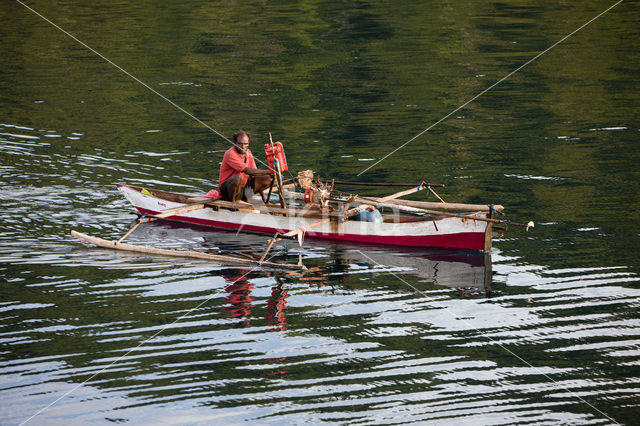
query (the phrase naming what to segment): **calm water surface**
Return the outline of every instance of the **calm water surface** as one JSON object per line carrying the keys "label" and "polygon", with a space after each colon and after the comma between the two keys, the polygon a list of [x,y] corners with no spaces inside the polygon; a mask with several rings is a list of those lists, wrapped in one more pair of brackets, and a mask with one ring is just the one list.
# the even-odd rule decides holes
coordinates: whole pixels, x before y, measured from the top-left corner
{"label": "calm water surface", "polygon": [[[307,242],[277,246],[272,260],[296,262],[301,255],[310,272],[305,275],[111,251],[83,245],[68,234],[71,229],[108,239],[119,238],[136,218],[112,183],[123,182],[199,195],[216,186],[220,157],[229,144],[16,2],[7,0],[0,7],[0,180],[0,424],[128,423],[133,424],[289,424],[312,423],[353,424],[445,423],[466,424],[634,424],[640,411],[640,185],[639,181],[640,33],[638,2],[626,1],[559,46],[363,175],[357,180],[408,182],[424,179],[447,184],[440,194],[449,201],[504,204],[509,220],[537,222],[530,233],[515,227],[496,240],[490,257],[432,250],[407,251]],[[269,131],[285,143],[291,172],[311,168],[324,177],[349,179],[609,6],[605,1],[532,2],[243,2],[94,2],[85,5],[34,0],[29,5],[223,134],[245,127],[254,134],[254,152],[259,159]],[[141,226],[130,238],[131,243],[241,255],[263,252],[265,238],[155,222]],[[384,188],[362,195],[386,195]]]}

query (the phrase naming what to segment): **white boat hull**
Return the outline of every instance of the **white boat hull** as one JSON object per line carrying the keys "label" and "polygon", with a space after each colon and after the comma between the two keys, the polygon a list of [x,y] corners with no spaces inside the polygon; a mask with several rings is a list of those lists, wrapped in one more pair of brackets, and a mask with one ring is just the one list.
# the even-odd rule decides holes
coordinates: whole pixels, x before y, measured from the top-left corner
{"label": "white boat hull", "polygon": [[[457,217],[448,217],[435,220],[417,220],[412,222],[384,223],[365,222],[352,220],[343,222],[332,221],[305,231],[305,238],[318,238],[326,240],[411,247],[435,247],[486,251],[490,246],[490,228],[487,222]],[[229,230],[269,234],[273,235],[277,232],[281,234],[314,224],[322,219],[303,217],[291,217],[255,211],[237,211],[205,208],[169,217],[169,220],[194,224]],[[153,191],[159,196],[149,195],[143,192],[139,188],[127,185],[119,185],[119,189],[131,204],[143,215],[155,215],[167,210],[179,208],[188,204],[187,200],[190,196],[179,194],[172,194],[174,199],[182,197],[182,202],[169,200],[158,191]]]}

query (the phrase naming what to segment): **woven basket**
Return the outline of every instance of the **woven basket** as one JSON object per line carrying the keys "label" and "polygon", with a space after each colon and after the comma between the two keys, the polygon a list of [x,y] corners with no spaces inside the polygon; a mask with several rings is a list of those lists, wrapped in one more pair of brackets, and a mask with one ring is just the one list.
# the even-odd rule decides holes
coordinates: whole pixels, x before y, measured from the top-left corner
{"label": "woven basket", "polygon": [[301,188],[306,189],[310,187],[313,180],[313,171],[311,170],[303,170],[305,171],[300,171],[297,176],[299,184]]}

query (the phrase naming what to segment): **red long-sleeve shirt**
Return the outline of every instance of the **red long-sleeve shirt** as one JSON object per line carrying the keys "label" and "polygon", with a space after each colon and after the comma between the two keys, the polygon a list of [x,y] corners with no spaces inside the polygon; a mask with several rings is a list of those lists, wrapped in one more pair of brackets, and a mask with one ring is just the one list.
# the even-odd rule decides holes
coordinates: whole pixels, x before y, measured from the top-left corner
{"label": "red long-sleeve shirt", "polygon": [[220,167],[219,180],[219,187],[225,181],[235,174],[240,174],[242,181],[242,187],[246,186],[248,175],[241,171],[248,167],[257,168],[254,158],[250,150],[247,148],[245,158],[236,151],[235,147],[231,147],[225,152],[222,163]]}

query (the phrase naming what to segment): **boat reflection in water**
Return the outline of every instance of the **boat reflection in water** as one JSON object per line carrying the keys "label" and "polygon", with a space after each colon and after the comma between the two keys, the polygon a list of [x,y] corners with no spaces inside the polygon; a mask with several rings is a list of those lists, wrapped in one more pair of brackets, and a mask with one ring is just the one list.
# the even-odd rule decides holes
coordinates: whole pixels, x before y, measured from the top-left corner
{"label": "boat reflection in water", "polygon": [[407,250],[389,249],[385,247],[357,247],[341,245],[341,246],[325,246],[330,259],[325,261],[325,265],[310,267],[301,280],[317,277],[327,277],[339,272],[345,277],[352,273],[377,275],[382,274],[395,276],[399,281],[415,287],[416,282],[415,278],[419,278],[419,282],[427,282],[437,286],[443,286],[459,290],[461,297],[490,297],[492,273],[490,254],[467,252],[453,252],[449,250]]}
{"label": "boat reflection in water", "polygon": [[[379,277],[391,278],[407,285],[402,288],[407,291],[421,291],[425,286],[446,287],[457,290],[462,298],[477,298],[490,297],[492,274],[490,254],[444,250],[401,250],[397,248],[377,247],[305,241],[302,248],[294,241],[282,241],[270,251],[269,257],[280,262],[296,262],[300,256],[308,269],[305,273],[280,271],[228,265],[211,272],[217,276],[222,276],[226,283],[224,290],[226,303],[223,309],[230,318],[237,319],[236,327],[251,327],[251,318],[265,318],[273,331],[285,330],[287,325],[287,287],[296,283],[304,282],[316,291],[334,292],[339,285],[349,287],[349,278],[356,275],[374,282]],[[264,252],[267,240],[264,236],[204,229],[200,227],[169,222],[152,222],[140,227],[130,238],[133,244],[160,245],[167,247],[170,243],[172,249],[204,250],[213,253],[259,259]],[[271,277],[275,282],[266,305],[256,308],[254,280]]]}

